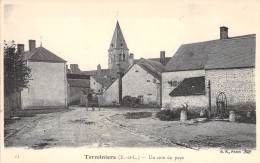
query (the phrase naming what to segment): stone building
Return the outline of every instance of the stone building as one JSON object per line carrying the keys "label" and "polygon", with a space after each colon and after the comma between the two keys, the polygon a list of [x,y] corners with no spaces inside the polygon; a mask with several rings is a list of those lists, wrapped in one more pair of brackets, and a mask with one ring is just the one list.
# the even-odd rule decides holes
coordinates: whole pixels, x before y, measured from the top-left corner
{"label": "stone building", "polygon": [[[180,47],[165,67],[165,71],[162,75],[162,107],[171,108],[181,107],[181,105],[187,103],[190,108],[202,107],[207,108],[209,107],[209,101],[211,101],[211,105],[212,107],[216,106],[216,97],[222,92],[226,95],[228,106],[245,105],[255,105],[255,72],[256,38],[255,34],[233,37],[228,37],[228,27],[220,27],[220,39],[216,40],[181,45]],[[211,97],[209,100],[209,80],[210,84]]]}
{"label": "stone building", "polygon": [[67,107],[67,88],[66,65],[66,61],[54,54],[48,50],[41,46],[41,47],[36,48],[35,40],[29,40],[29,50],[23,53],[24,58],[27,62],[28,65],[31,69],[31,80],[29,81],[28,88],[24,88],[21,93],[21,108],[24,109],[51,108],[62,107]]}
{"label": "stone building", "polygon": [[147,104],[153,106],[160,106],[161,102],[161,90],[160,92],[161,74],[164,70],[164,66],[159,62],[157,61],[147,60],[142,58],[128,70],[122,78],[122,97],[128,96],[140,98],[143,104]]}

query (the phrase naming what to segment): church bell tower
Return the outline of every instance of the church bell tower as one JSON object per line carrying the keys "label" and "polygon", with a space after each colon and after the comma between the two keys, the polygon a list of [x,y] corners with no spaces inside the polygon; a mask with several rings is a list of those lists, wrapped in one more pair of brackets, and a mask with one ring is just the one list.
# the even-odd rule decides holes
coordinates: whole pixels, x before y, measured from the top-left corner
{"label": "church bell tower", "polygon": [[118,21],[117,21],[114,33],[108,51],[108,68],[111,69],[118,69],[118,66],[120,66],[119,68],[123,69],[124,70],[128,68],[129,66],[129,50],[126,43]]}

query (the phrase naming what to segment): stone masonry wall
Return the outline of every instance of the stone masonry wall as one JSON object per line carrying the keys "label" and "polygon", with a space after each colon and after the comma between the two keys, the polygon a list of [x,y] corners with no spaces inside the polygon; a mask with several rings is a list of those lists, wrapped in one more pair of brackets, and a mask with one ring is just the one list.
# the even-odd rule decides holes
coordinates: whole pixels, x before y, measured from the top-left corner
{"label": "stone masonry wall", "polygon": [[255,103],[255,69],[253,68],[239,68],[235,69],[228,69],[210,70],[206,70],[206,87],[208,84],[209,79],[211,82],[211,96],[212,106],[216,106],[216,98],[220,92],[224,92],[227,97],[227,104],[229,105],[233,105],[247,103]]}
{"label": "stone masonry wall", "polygon": [[167,107],[172,108],[176,108],[180,107],[184,104],[187,103],[189,107],[189,108],[196,107],[206,107],[208,104],[208,100],[206,96],[204,95],[189,96],[185,96],[171,97],[169,94],[172,90],[176,88],[181,81],[185,78],[204,76],[205,76],[205,70],[195,70],[191,71],[186,71],[170,72],[166,72],[162,73],[162,106],[163,108]]}
{"label": "stone masonry wall", "polygon": [[143,103],[145,104],[152,103],[156,103],[159,105],[160,105],[160,101],[158,101],[158,97],[160,100],[160,91],[157,90],[161,88],[157,86],[160,81],[157,79],[153,77],[153,76],[143,69],[138,65],[135,65],[123,76],[122,81],[122,97],[129,96],[134,97],[143,96]]}

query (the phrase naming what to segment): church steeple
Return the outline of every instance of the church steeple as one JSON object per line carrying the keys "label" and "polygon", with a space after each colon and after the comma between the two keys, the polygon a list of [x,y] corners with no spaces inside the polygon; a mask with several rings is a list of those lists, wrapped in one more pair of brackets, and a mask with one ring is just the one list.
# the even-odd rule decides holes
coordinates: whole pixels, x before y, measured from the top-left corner
{"label": "church steeple", "polygon": [[117,21],[116,25],[112,39],[112,40],[110,44],[109,50],[114,49],[120,49],[129,50],[126,43],[122,32],[118,21]]}
{"label": "church steeple", "polygon": [[109,55],[108,60],[108,65],[109,69],[115,69],[119,67],[116,65],[120,65],[120,68],[125,69],[127,69],[129,65],[128,61],[129,57],[129,50],[128,48],[122,32],[118,21],[117,21],[113,36],[108,50]]}

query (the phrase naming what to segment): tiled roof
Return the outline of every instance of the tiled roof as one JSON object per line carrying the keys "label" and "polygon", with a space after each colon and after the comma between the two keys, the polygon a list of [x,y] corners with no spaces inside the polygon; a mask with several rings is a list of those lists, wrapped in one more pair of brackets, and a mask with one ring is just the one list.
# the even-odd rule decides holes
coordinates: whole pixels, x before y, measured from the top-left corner
{"label": "tiled roof", "polygon": [[204,95],[205,93],[205,77],[203,76],[199,77],[186,78],[168,95],[173,96],[182,96],[199,95]]}
{"label": "tiled roof", "polygon": [[107,89],[113,82],[111,79],[105,77],[93,76],[92,76],[96,81],[105,86],[106,86]]}
{"label": "tiled roof", "polygon": [[[146,60],[156,61],[159,62],[164,66],[170,61],[171,57],[165,57],[164,63],[163,61],[162,63],[160,58],[147,58]],[[140,60],[138,59],[134,59],[134,64],[138,62]]]}
{"label": "tiled roof", "polygon": [[255,67],[255,35],[246,35],[244,36],[234,37],[226,39],[222,39],[209,41],[182,45],[180,47],[165,67],[165,71],[178,71],[189,70],[210,69],[227,68],[250,67]]}
{"label": "tiled roof", "polygon": [[143,68],[145,70],[159,80],[161,80],[161,73],[163,72],[164,66],[159,62],[155,61],[147,60],[143,58],[141,58],[136,64]]}
{"label": "tiled roof", "polygon": [[117,69],[101,69],[101,71],[99,74],[98,70],[82,71],[81,72],[82,75],[98,76],[102,76],[102,77],[106,76],[112,78],[112,79],[116,79],[117,77]]}
{"label": "tiled roof", "polygon": [[25,60],[33,61],[44,62],[59,62],[57,63],[62,62],[60,63],[66,62],[66,61],[56,55],[43,47],[39,47],[37,48],[36,48],[31,51],[27,51],[23,53],[24,59]]}
{"label": "tiled roof", "polygon": [[67,73],[67,78],[70,79],[90,79],[90,75],[76,74],[71,74]]}
{"label": "tiled roof", "polygon": [[70,87],[79,87],[86,88],[90,88],[90,80],[88,79],[67,79],[67,81]]}

